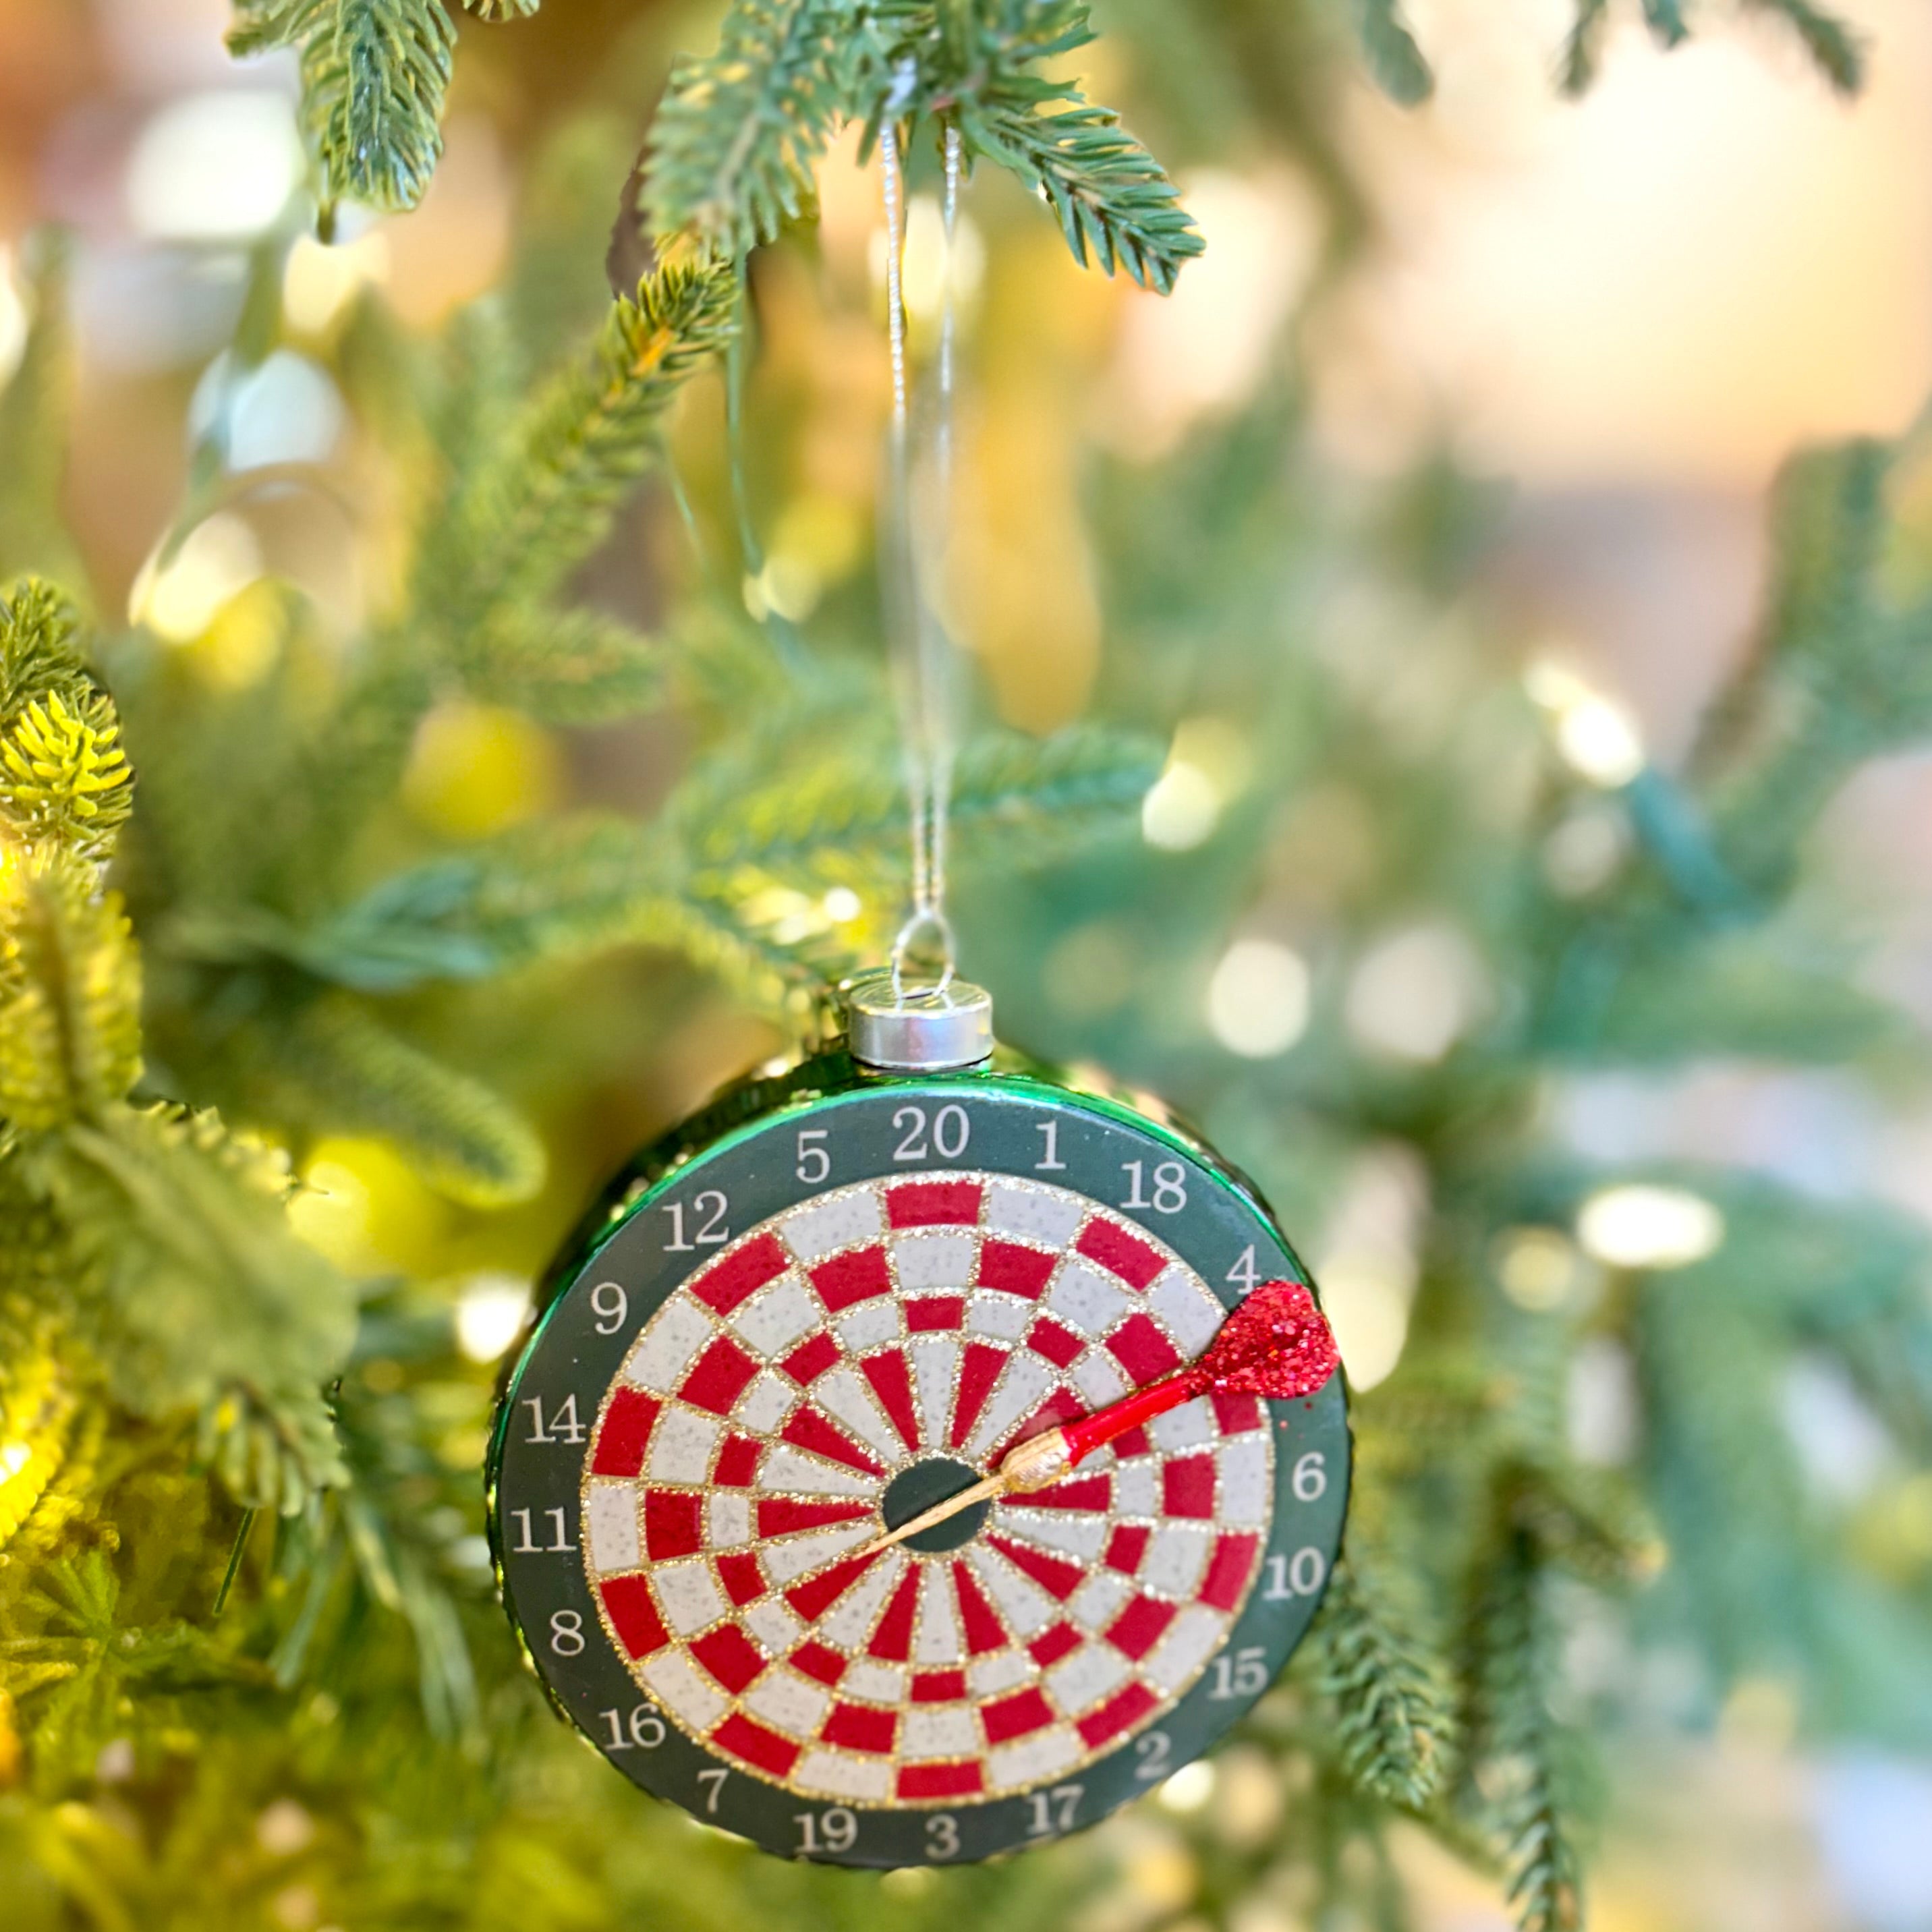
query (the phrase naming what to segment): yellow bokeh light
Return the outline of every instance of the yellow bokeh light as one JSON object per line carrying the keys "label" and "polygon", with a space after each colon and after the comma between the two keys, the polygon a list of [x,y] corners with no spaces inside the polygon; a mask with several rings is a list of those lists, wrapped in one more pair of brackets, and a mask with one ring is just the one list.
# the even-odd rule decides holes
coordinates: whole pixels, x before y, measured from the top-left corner
{"label": "yellow bokeh light", "polygon": [[332,1136],[319,1142],[302,1171],[302,1186],[290,1203],[290,1219],[296,1234],[346,1270],[360,1274],[397,1267],[431,1273],[442,1258],[450,1226],[450,1208],[391,1147],[374,1139]]}
{"label": "yellow bokeh light", "polygon": [[413,814],[425,824],[455,838],[479,838],[503,830],[554,806],[563,790],[562,764],[556,742],[545,730],[520,714],[504,708],[454,699],[439,705],[424,718],[418,728],[403,784],[403,797]]}

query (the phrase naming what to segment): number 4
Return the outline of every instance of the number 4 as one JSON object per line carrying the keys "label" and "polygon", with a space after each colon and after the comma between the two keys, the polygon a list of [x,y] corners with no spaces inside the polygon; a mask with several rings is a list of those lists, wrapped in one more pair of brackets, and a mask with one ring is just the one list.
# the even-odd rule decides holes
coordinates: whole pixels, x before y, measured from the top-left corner
{"label": "number 4", "polygon": [[1228,1271],[1225,1278],[1228,1282],[1251,1293],[1258,1281],[1254,1244],[1250,1244],[1243,1251],[1238,1259]]}

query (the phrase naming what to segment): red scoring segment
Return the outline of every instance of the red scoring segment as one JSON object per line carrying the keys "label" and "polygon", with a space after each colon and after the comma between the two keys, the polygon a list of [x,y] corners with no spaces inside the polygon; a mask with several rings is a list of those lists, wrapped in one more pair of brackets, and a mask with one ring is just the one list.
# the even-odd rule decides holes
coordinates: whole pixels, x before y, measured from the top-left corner
{"label": "red scoring segment", "polygon": [[[1000,1754],[1070,1730],[1089,1750],[1119,1736],[1164,1700],[1144,1676],[1170,1641],[1205,1611],[1226,1618],[1245,1600],[1263,1546],[1258,1533],[1204,1530],[1216,1511],[1217,1453],[1156,1451],[1144,1428],[1131,1427],[1113,1441],[1120,1464],[1154,1457],[1124,1502],[1112,1468],[1083,1472],[998,1505],[981,1551],[940,1558],[830,1556],[801,1575],[796,1558],[773,1576],[763,1550],[708,1544],[704,1484],[640,1480],[669,1409],[718,1418],[702,1450],[683,1420],[672,1454],[681,1472],[696,1452],[708,1457],[710,1489],[754,1493],[737,1505],[741,1526],[776,1562],[789,1538],[809,1543],[874,1515],[887,1469],[944,1448],[995,1467],[1005,1445],[1092,1410],[1066,1378],[1090,1352],[1110,1358],[1136,1382],[1157,1383],[1181,1367],[1159,1297],[1082,1333],[1078,1299],[1012,1329],[962,1335],[974,1305],[964,1292],[916,1292],[897,1299],[904,1338],[888,1347],[848,1349],[843,1318],[894,1291],[894,1260],[877,1235],[860,1244],[794,1262],[778,1233],[758,1230],[693,1278],[691,1294],[716,1322],[673,1384],[620,1383],[592,1439],[592,1475],[637,1484],[640,1557],[650,1565],[704,1566],[729,1610],[694,1630],[688,1584],[660,1600],[649,1570],[598,1579],[605,1615],[655,1690],[651,1660],[680,1648],[732,1702],[703,1727],[716,1748],[776,1777],[790,1777],[807,1750],[829,1749],[890,1763],[891,1789],[901,1799],[964,1797],[1003,1787]],[[942,1238],[943,1230],[971,1229],[974,1286],[998,1296],[1045,1302],[1065,1250],[979,1232],[988,1196],[980,1180],[899,1182],[877,1188],[890,1240]],[[1042,1674],[1098,1644],[1136,1674],[1084,1708],[1048,1689],[1060,1676],[1010,1689],[1010,1676],[976,1688],[970,1666],[1015,1652]],[[1138,1295],[1161,1279],[1170,1258],[1124,1226],[1090,1212],[1070,1246]],[[756,1492],[772,1443],[849,1472],[864,1497]],[[961,1708],[992,1758],[921,1756],[902,1711]],[[775,1349],[759,1340],[762,1290],[795,1296],[807,1282],[829,1322]],[[936,1668],[914,1658],[927,1576],[944,1580],[962,1665]],[[1144,1522],[1116,1522],[1076,1561],[1051,1523],[1154,1508],[1162,1521],[1192,1526],[1178,1545]],[[1043,1625],[1011,1622],[987,1552],[1053,1604],[1067,1606]],[[1226,1384],[1212,1390],[1214,1433],[1224,1439],[1262,1429],[1256,1395]],[[948,1348],[949,1412],[928,1418],[915,1350]],[[1024,1360],[1046,1364],[1054,1378],[1015,1421],[1006,1377]],[[768,1360],[790,1393],[745,1426],[739,1414]],[[809,1626],[776,1651],[758,1606],[777,1600]],[[877,1580],[857,1629],[841,1605],[883,1560],[890,1571]],[[800,1680],[820,1687],[820,1714],[800,1730]],[[855,1426],[850,1402],[875,1402],[888,1436]],[[1106,1580],[1114,1593],[1082,1609],[1089,1578]],[[990,1402],[1004,1404],[989,1450],[980,1431]],[[1290,1332],[1278,1320],[1271,1342],[1276,1359]]]}
{"label": "red scoring segment", "polygon": [[889,1226],[896,1229],[949,1225],[973,1226],[980,1220],[984,1192],[983,1184],[968,1180],[901,1184],[887,1189],[886,1198]]}
{"label": "red scoring segment", "polygon": [[776,1234],[762,1233],[692,1278],[688,1292],[720,1316],[730,1314],[766,1283],[786,1271],[791,1263]]}

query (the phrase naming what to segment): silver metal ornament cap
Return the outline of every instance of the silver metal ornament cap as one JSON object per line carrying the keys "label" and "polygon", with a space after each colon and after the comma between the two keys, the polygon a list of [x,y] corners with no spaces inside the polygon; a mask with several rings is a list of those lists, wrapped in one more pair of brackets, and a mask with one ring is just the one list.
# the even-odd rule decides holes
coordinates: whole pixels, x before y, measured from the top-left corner
{"label": "silver metal ornament cap", "polygon": [[854,1058],[865,1066],[895,1072],[934,1071],[974,1066],[989,1058],[994,1047],[991,996],[984,988],[956,978],[941,986],[898,983],[890,968],[858,975],[844,988],[849,1044]]}

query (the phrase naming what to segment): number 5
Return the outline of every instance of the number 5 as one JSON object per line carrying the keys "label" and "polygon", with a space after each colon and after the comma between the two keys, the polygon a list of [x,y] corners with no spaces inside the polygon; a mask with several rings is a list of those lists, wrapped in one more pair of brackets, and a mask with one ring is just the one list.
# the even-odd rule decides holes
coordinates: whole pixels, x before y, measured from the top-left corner
{"label": "number 5", "polygon": [[821,1144],[828,1138],[828,1129],[802,1129],[797,1132],[796,1176],[800,1181],[808,1184],[821,1183],[829,1177],[832,1166],[828,1150]]}

